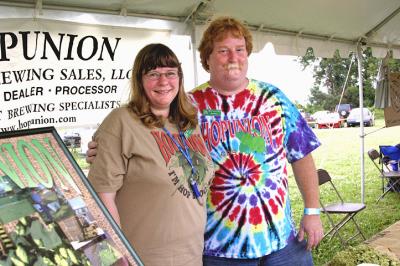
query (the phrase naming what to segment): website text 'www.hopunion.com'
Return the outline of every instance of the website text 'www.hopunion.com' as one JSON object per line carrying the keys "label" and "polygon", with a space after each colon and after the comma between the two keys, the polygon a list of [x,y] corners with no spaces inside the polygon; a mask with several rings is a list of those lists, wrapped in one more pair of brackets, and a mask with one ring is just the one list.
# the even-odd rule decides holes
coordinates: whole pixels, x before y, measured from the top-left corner
{"label": "website text 'www.hopunion.com'", "polygon": [[72,123],[76,122],[76,117],[74,116],[64,116],[56,118],[52,117],[45,117],[41,116],[40,118],[34,118],[26,120],[22,120],[18,119],[18,125],[13,125],[8,127],[4,127],[0,128],[0,132],[5,132],[19,130],[32,128],[30,127],[37,125],[42,125],[44,126],[49,125],[53,125],[59,123]]}

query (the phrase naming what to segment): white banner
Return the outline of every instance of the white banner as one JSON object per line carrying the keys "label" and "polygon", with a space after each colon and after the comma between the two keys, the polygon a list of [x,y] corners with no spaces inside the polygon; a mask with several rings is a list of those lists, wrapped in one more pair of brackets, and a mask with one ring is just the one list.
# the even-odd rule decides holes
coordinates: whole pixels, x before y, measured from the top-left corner
{"label": "white banner", "polygon": [[167,42],[170,33],[166,31],[156,31],[131,28],[93,25],[37,19],[0,19],[0,132],[47,126],[64,127],[81,127],[87,125],[93,126],[99,124],[112,109],[118,107],[127,99],[129,92],[129,77],[134,58],[138,51],[145,45],[152,42]]}

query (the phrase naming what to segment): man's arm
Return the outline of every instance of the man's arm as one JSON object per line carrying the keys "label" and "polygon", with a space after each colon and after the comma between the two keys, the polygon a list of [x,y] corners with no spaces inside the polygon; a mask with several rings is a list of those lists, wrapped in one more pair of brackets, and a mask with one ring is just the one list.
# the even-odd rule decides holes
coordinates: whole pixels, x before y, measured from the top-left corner
{"label": "man's arm", "polygon": [[[317,173],[316,169],[311,153],[303,158],[291,164],[296,181],[298,187],[302,195],[303,200],[305,208],[319,208],[319,186]],[[315,248],[321,240],[323,236],[323,229],[320,217],[319,215],[303,215],[299,231],[298,239],[301,241],[304,237],[304,233],[308,234],[307,235],[307,249],[311,250],[314,246]]]}

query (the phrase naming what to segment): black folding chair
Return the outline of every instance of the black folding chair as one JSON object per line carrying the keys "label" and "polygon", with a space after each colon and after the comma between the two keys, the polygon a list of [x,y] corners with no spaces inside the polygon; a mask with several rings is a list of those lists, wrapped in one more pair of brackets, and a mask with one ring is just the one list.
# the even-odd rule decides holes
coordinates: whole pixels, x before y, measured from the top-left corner
{"label": "black folding chair", "polygon": [[[368,155],[371,160],[379,172],[380,176],[382,180],[382,193],[379,197],[376,202],[379,202],[388,192],[392,191],[396,191],[396,187],[400,185],[400,171],[392,171],[383,161],[382,154],[380,153],[375,149],[371,149],[368,151]],[[387,181],[386,183],[385,185],[385,181]]]}
{"label": "black folding chair", "polygon": [[[327,184],[330,184],[330,189],[335,192],[335,201],[330,203],[325,203],[321,192],[320,200],[321,210],[327,217],[331,226],[327,233],[325,233],[324,238],[330,235],[330,240],[336,235],[338,236],[342,244],[345,245],[354,238],[359,235],[365,240],[366,239],[359,226],[354,218],[355,215],[367,207],[362,203],[345,202],[337,189],[334,184],[331,177],[327,171],[323,169],[318,169],[319,185],[320,187]],[[352,236],[346,240],[343,237],[339,232],[341,228],[349,222],[351,220],[354,224],[357,232]],[[340,216],[338,222],[334,220],[334,215]]]}

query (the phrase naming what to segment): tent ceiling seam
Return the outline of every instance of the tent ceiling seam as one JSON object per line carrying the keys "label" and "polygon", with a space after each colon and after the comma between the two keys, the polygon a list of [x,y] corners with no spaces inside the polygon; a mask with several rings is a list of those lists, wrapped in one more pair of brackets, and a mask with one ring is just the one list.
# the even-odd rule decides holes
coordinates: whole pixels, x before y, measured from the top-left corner
{"label": "tent ceiling seam", "polygon": [[126,8],[127,4],[127,1],[126,0],[121,4],[120,9],[120,15],[126,17],[127,15],[127,6]]}
{"label": "tent ceiling seam", "polygon": [[375,32],[376,32],[386,24],[397,15],[400,11],[400,7],[397,8],[397,9],[384,19],[373,28],[366,33],[365,36],[368,37],[373,36]]}
{"label": "tent ceiling seam", "polygon": [[200,0],[194,7],[190,13],[190,14],[187,15],[183,22],[186,24],[187,22],[188,21],[195,16],[195,15],[200,9],[205,7],[209,2],[210,1]]}
{"label": "tent ceiling seam", "polygon": [[[321,35],[310,33],[306,33],[303,31],[293,31],[264,27],[260,28],[259,26],[255,25],[247,25],[250,30],[258,31],[260,32],[277,34],[296,37],[301,38],[319,40],[326,41],[330,41],[348,44],[357,44],[361,40],[365,40],[366,36],[362,36],[356,39],[357,40],[335,37],[335,33],[329,36],[325,35]],[[372,42],[366,41],[368,46],[384,48],[391,48],[400,49],[400,45],[394,45],[390,43]]]}
{"label": "tent ceiling seam", "polygon": [[[95,8],[79,7],[68,6],[58,5],[50,5],[42,4],[42,9],[61,11],[68,11],[85,12],[101,14],[120,15],[121,10],[112,10]],[[163,15],[152,14],[146,13],[137,13],[128,11],[126,15],[129,16],[145,18],[162,19],[172,21],[177,21],[181,22],[183,19],[183,17],[178,17]],[[7,1],[0,1],[0,6],[20,7],[31,8],[35,8],[35,4],[31,3],[18,3]]]}
{"label": "tent ceiling seam", "polygon": [[120,15],[123,16],[127,16],[127,11],[126,7],[122,7],[120,11]]}
{"label": "tent ceiling seam", "polygon": [[42,15],[43,14],[42,9],[42,0],[36,0],[35,6],[35,10],[34,15],[35,13],[35,19],[38,15]]}

